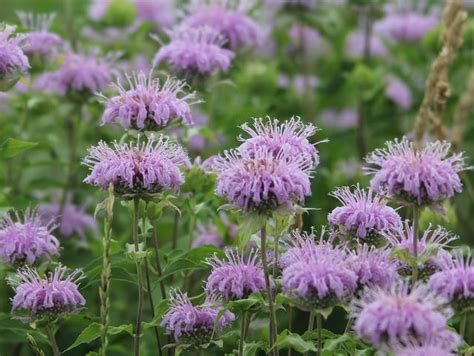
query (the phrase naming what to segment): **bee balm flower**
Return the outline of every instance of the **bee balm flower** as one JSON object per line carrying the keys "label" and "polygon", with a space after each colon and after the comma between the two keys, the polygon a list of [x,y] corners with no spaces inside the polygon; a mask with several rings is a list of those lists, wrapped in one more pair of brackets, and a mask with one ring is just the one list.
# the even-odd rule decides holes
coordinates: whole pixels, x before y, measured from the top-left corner
{"label": "bee balm flower", "polygon": [[5,26],[4,28],[0,28],[0,83],[2,83],[2,88],[4,87],[8,89],[17,82],[21,73],[25,72],[30,67],[28,59],[21,47],[22,36],[14,36],[13,34],[16,28],[12,26]]}

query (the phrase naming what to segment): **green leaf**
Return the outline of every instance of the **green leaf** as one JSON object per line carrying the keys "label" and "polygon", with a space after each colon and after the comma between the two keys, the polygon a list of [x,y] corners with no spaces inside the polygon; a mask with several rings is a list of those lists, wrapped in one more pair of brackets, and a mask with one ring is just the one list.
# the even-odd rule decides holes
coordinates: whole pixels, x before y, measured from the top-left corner
{"label": "green leaf", "polygon": [[38,145],[38,143],[25,141],[20,140],[12,138],[8,138],[0,147],[0,156],[7,158],[12,158]]}
{"label": "green leaf", "polygon": [[[62,352],[66,352],[71,350],[82,344],[86,344],[90,343],[99,338],[101,333],[102,325],[97,323],[92,323],[85,328],[76,339],[73,344]],[[119,326],[109,326],[108,331],[108,335],[116,335],[125,332],[133,336],[133,326],[130,324],[124,324]]]}
{"label": "green leaf", "polygon": [[254,234],[260,230],[264,227],[267,221],[267,216],[253,213],[246,213],[241,218],[241,222],[239,228],[238,237],[237,242],[239,250],[243,250],[247,244],[253,234]]}
{"label": "green leaf", "polygon": [[244,356],[254,356],[256,355],[258,350],[261,349],[263,349],[264,344],[263,342],[260,342],[256,343],[246,343],[244,344],[243,353]]}
{"label": "green leaf", "polygon": [[285,330],[277,336],[276,346],[278,350],[291,348],[301,353],[312,351],[315,352],[317,351],[313,343],[309,341],[305,341],[300,335],[292,333],[287,330]]}
{"label": "green leaf", "polygon": [[411,266],[414,266],[416,263],[416,259],[412,256],[410,254],[408,248],[393,248],[391,254],[392,257],[398,259],[398,260],[406,263]]}

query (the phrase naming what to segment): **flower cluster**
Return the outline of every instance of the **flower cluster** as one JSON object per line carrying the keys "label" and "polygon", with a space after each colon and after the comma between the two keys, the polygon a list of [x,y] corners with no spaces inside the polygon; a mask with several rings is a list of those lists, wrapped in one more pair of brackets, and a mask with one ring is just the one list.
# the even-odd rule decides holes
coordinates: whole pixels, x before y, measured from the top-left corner
{"label": "flower cluster", "polygon": [[194,248],[207,244],[215,245],[220,248],[224,248],[224,242],[222,237],[214,224],[204,225],[200,224],[197,226],[198,234],[197,238],[193,241],[192,246]]}
{"label": "flower cluster", "polygon": [[37,211],[25,210],[23,220],[17,212],[16,219],[7,213],[0,225],[0,256],[6,262],[11,264],[22,263],[34,264],[40,258],[44,257],[49,259],[53,255],[59,255],[59,242],[57,238],[51,234],[56,227],[54,224],[54,220],[50,220],[46,223],[43,222],[36,212]]}
{"label": "flower cluster", "polygon": [[98,186],[106,191],[111,183],[112,183],[117,194],[124,196],[131,196],[153,194],[169,189],[177,190],[185,181],[180,169],[184,165],[189,164],[189,159],[183,148],[163,135],[158,138],[151,138],[144,142],[121,144],[114,142],[112,147],[101,141],[97,146],[89,147],[88,154],[83,163],[90,168],[91,172],[85,179],[85,183]]}
{"label": "flower cluster", "polygon": [[21,47],[22,36],[14,36],[13,33],[15,32],[16,28],[12,26],[6,26],[0,30],[0,80],[2,80],[10,74],[17,72],[25,72],[30,67],[28,59],[23,51]]}
{"label": "flower cluster", "polygon": [[265,291],[265,283],[264,274],[261,263],[258,260],[258,254],[252,250],[247,258],[239,254],[234,250],[228,249],[225,251],[226,259],[222,260],[216,256],[206,261],[212,267],[212,271],[207,280],[205,289],[208,294],[214,294],[222,296],[224,300],[246,299],[251,293]]}
{"label": "flower cluster", "polygon": [[390,141],[386,143],[387,149],[377,149],[366,158],[366,162],[375,167],[367,167],[367,171],[374,176],[371,181],[371,188],[375,191],[403,201],[419,205],[435,203],[453,196],[457,192],[461,192],[462,184],[458,173],[466,169],[462,152],[448,157],[451,145],[447,142],[436,141],[425,145],[422,149],[416,150],[412,143],[405,137],[400,141]]}
{"label": "flower cluster", "polygon": [[195,97],[194,93],[185,93],[186,83],[168,78],[162,85],[159,79],[153,79],[151,70],[148,76],[142,72],[135,73],[133,77],[127,76],[129,89],[125,89],[119,81],[113,87],[118,91],[118,95],[110,98],[105,98],[105,110],[102,116],[102,123],[112,123],[118,121],[126,130],[131,128],[151,130],[160,129],[167,126],[172,122],[181,119],[185,125],[189,125],[193,124],[190,105],[197,103],[192,101]]}

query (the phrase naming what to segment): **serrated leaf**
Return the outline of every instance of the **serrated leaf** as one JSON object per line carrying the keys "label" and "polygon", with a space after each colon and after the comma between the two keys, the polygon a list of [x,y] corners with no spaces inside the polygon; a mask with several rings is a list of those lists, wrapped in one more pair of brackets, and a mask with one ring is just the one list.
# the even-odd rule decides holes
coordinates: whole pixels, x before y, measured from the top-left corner
{"label": "serrated leaf", "polygon": [[291,348],[301,353],[303,353],[311,351],[316,352],[316,348],[313,342],[304,340],[299,334],[292,333],[287,330],[285,330],[277,336],[276,346],[278,350]]}
{"label": "serrated leaf", "polygon": [[38,145],[38,143],[19,140],[14,138],[8,138],[0,147],[0,156],[7,158],[12,158],[28,150],[33,148]]}

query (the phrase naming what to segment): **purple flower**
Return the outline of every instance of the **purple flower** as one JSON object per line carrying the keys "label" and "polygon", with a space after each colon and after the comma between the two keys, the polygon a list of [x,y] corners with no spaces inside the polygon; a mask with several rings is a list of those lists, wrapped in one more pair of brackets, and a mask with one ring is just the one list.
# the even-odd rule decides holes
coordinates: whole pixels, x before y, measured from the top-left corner
{"label": "purple flower", "polygon": [[16,29],[14,26],[6,26],[0,30],[0,80],[3,80],[6,76],[15,72],[25,72],[30,67],[29,62],[21,47],[21,41],[23,40],[23,36],[13,35]]}
{"label": "purple flower", "polygon": [[5,215],[0,225],[0,256],[6,262],[11,264],[18,263],[24,263],[33,264],[40,258],[44,257],[50,259],[51,255],[59,255],[59,241],[51,233],[56,227],[53,220],[43,223],[35,211],[28,209],[24,212],[23,220],[17,212],[14,219],[9,214]]}
{"label": "purple flower", "polygon": [[[432,231],[431,226],[425,230],[421,237],[418,237],[417,246],[417,256],[420,257],[427,253],[431,253],[433,247],[437,249],[436,254],[430,258],[422,265],[418,267],[420,278],[425,278],[442,268],[442,266],[451,261],[451,255],[445,249],[449,243],[457,239],[458,237],[449,233],[447,230],[440,226]],[[406,249],[410,256],[415,256],[413,244],[414,232],[413,227],[405,220],[404,227],[397,230],[387,231],[382,232],[383,237],[389,242],[392,248],[401,249]],[[399,272],[404,275],[411,275],[411,267],[404,263],[400,264]]]}
{"label": "purple flower", "polygon": [[401,108],[407,110],[412,106],[412,95],[410,90],[407,85],[400,80],[400,79],[393,76],[388,76],[388,84],[385,89],[385,95],[396,104]]}
{"label": "purple flower", "polygon": [[266,119],[258,118],[254,119],[253,127],[245,122],[240,128],[247,133],[250,137],[246,138],[239,135],[239,139],[242,143],[238,150],[242,151],[246,151],[249,155],[253,155],[262,148],[269,150],[276,158],[283,150],[287,151],[288,156],[301,156],[308,160],[315,168],[320,161],[318,152],[314,144],[309,142],[309,138],[317,132],[317,128],[311,124],[306,124],[298,117],[294,117],[281,123],[278,119],[272,119],[268,116]]}
{"label": "purple flower", "polygon": [[208,244],[213,245],[220,248],[224,248],[224,242],[222,238],[215,225],[211,224],[205,225],[200,224],[197,226],[198,234],[197,238],[193,241],[192,246],[194,248],[204,245]]}
{"label": "purple flower", "polygon": [[59,201],[55,201],[49,204],[43,204],[38,207],[38,212],[44,222],[53,219],[58,223],[61,236],[69,237],[75,234],[79,236],[83,240],[87,240],[86,230],[91,230],[96,236],[98,233],[98,227],[94,218],[86,213],[86,205],[76,205],[68,198],[61,212]]}
{"label": "purple flower", "polygon": [[101,19],[106,15],[107,11],[113,0],[92,0],[90,5],[88,9],[88,16],[92,19],[96,21]]}
{"label": "purple flower", "polygon": [[457,338],[455,334],[447,330],[447,322],[453,312],[445,306],[445,300],[428,290],[425,285],[417,285],[411,288],[408,283],[399,282],[393,285],[387,290],[380,288],[367,289],[360,299],[355,300],[352,306],[353,312],[356,320],[354,328],[358,336],[380,349],[387,349],[401,343],[407,343],[414,339],[420,343],[433,337],[443,340],[443,345],[450,346],[457,343]]}
{"label": "purple flower", "polygon": [[78,269],[69,274],[67,267],[59,265],[53,272],[41,278],[37,271],[28,267],[19,270],[16,276],[9,281],[15,290],[15,295],[12,299],[12,312],[19,309],[28,310],[34,318],[45,314],[50,315],[52,320],[60,313],[76,311],[79,305],[85,305],[85,300],[79,291],[79,280],[83,278],[82,271]]}
{"label": "purple flower", "polygon": [[399,229],[402,224],[401,219],[397,212],[382,201],[382,197],[376,194],[370,189],[368,191],[361,189],[357,185],[352,193],[349,187],[337,188],[337,190],[329,194],[339,200],[344,205],[334,209],[328,216],[328,222],[334,228],[339,227],[343,227],[343,232],[369,243],[376,243],[382,230],[386,230]]}
{"label": "purple flower", "polygon": [[139,19],[146,21],[150,21],[154,23],[157,28],[162,29],[171,27],[175,22],[175,16],[176,18],[174,0],[134,0],[135,6],[137,10],[137,14]]}
{"label": "purple flower", "polygon": [[465,259],[461,251],[455,251],[454,259],[446,260],[442,267],[442,269],[431,276],[428,284],[430,289],[448,299],[451,304],[456,311],[463,312],[474,309],[474,263],[470,254]]}
{"label": "purple flower", "polygon": [[96,146],[89,148],[88,153],[83,163],[90,168],[91,172],[84,180],[85,183],[98,186],[106,190],[112,182],[116,193],[126,197],[145,194],[155,194],[167,189],[177,190],[184,182],[184,177],[180,170],[181,167],[190,163],[187,155],[181,147],[173,141],[163,136],[156,138],[152,137],[145,142],[129,143],[114,143],[112,148],[102,141]]}
{"label": "purple flower", "polygon": [[56,92],[62,96],[76,92],[83,93],[90,95],[103,90],[111,83],[113,74],[111,69],[112,57],[98,57],[97,53],[81,54],[69,53],[56,71],[42,74],[37,80],[35,87],[38,90],[46,90]]}
{"label": "purple flower", "polygon": [[242,2],[238,1],[233,4],[229,1],[215,0],[199,0],[192,1],[188,9],[189,14],[184,20],[184,25],[194,28],[198,28],[204,26],[210,27],[217,31],[224,37],[231,48],[255,47],[262,42],[264,31],[261,26],[247,15],[247,6]]}
{"label": "purple flower", "polygon": [[289,46],[289,53],[294,54],[302,50],[302,43],[304,43],[306,54],[309,58],[313,58],[316,54],[323,54],[327,52],[327,45],[320,35],[321,34],[311,27],[295,24],[289,29],[288,34],[292,42]]}
{"label": "purple flower", "polygon": [[122,126],[127,129],[133,128],[135,129],[158,130],[163,128],[180,119],[188,126],[193,124],[190,105],[199,101],[192,101],[195,97],[195,92],[187,94],[184,90],[187,84],[179,81],[168,78],[161,86],[159,79],[153,79],[151,70],[148,76],[143,72],[134,73],[133,76],[127,76],[129,89],[125,89],[119,79],[113,87],[118,91],[118,95],[108,98],[104,96],[106,108],[102,116],[102,123],[113,123],[119,121]]}
{"label": "purple flower", "polygon": [[56,34],[49,32],[49,29],[55,17],[55,14],[39,14],[35,15],[32,13],[24,13],[20,12],[18,16],[24,28],[29,30],[30,32],[25,33],[21,43],[22,48],[25,54],[30,57],[38,56],[43,57],[53,57],[55,49],[63,44],[63,40]]}
{"label": "purple flower", "polygon": [[[215,298],[208,298],[203,306],[193,306],[186,293],[182,293],[179,291],[173,291],[170,296],[171,307],[163,319],[161,325],[166,328],[167,334],[173,334],[176,341],[185,344],[204,344],[209,342],[213,333],[216,318],[221,308],[215,306]],[[217,323],[217,328],[216,333],[220,333],[223,328],[231,324],[235,319],[235,315],[227,310],[220,318]]]}
{"label": "purple flower", "polygon": [[256,210],[260,212],[267,212],[282,206],[291,208],[294,202],[303,202],[305,197],[311,194],[310,179],[312,168],[312,163],[308,161],[306,157],[293,155],[287,145],[276,156],[264,146],[253,152],[249,150],[237,150],[227,151],[214,162],[213,168],[218,174],[216,192],[218,196],[224,197],[232,204],[244,210]]}
{"label": "purple flower", "polygon": [[351,108],[345,108],[344,110],[338,111],[334,109],[328,109],[324,110],[321,114],[321,121],[328,127],[334,130],[346,130],[354,128],[357,124],[358,120],[358,115],[357,111]]}
{"label": "purple flower", "polygon": [[453,196],[457,192],[461,192],[462,184],[458,173],[466,169],[462,152],[448,157],[451,145],[447,142],[436,141],[426,144],[421,150],[416,150],[410,141],[405,137],[400,141],[388,141],[385,149],[377,149],[366,157],[366,162],[376,167],[367,167],[366,171],[373,176],[371,183],[371,188],[378,193],[407,202],[414,203],[419,205],[435,203]]}
{"label": "purple flower", "polygon": [[171,41],[170,43],[161,47],[155,56],[153,62],[155,66],[165,61],[172,66],[174,70],[187,76],[191,77],[195,75],[207,76],[218,70],[225,72],[229,69],[231,62],[235,54],[231,51],[222,47],[225,42],[225,40],[219,32],[209,27],[190,28],[181,26],[170,33]]}
{"label": "purple flower", "polygon": [[283,293],[294,299],[296,303],[304,310],[310,310],[314,309],[323,310],[330,308],[338,304],[345,303],[347,299],[357,288],[357,276],[350,268],[347,262],[347,253],[345,249],[332,246],[330,242],[324,242],[321,233],[321,247],[314,242],[314,235],[299,235],[298,232],[295,236],[296,241],[293,248],[286,252],[282,259],[283,270],[281,283]]}
{"label": "purple flower", "polygon": [[356,273],[357,277],[358,288],[362,289],[366,287],[379,287],[387,289],[399,279],[397,272],[397,264],[390,258],[391,251],[388,249],[378,249],[374,246],[364,245],[358,245],[355,252],[351,253],[349,264],[350,268]]}
{"label": "purple flower", "polygon": [[243,299],[247,298],[251,293],[265,291],[265,282],[263,269],[256,252],[252,250],[247,258],[238,254],[234,249],[225,249],[226,260],[219,259],[216,255],[212,258],[208,259],[207,263],[213,268],[207,280],[205,289],[207,294],[214,294],[222,296],[225,301]]}
{"label": "purple flower", "polygon": [[[358,30],[349,35],[347,41],[345,50],[347,55],[354,57],[359,57],[363,56],[365,48],[365,40],[364,31]],[[386,58],[389,54],[382,40],[377,36],[371,36],[369,44],[369,48],[372,56]]]}

